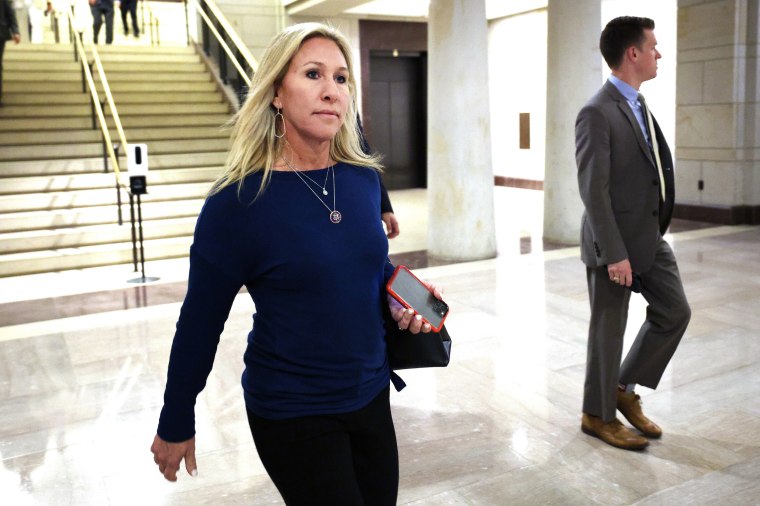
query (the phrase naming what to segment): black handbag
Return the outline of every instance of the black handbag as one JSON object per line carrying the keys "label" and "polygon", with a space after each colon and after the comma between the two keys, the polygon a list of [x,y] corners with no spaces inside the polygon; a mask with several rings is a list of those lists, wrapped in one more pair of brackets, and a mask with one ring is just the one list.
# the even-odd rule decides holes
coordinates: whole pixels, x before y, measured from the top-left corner
{"label": "black handbag", "polygon": [[386,319],[386,343],[389,363],[391,370],[433,367],[445,367],[449,364],[452,340],[444,324],[440,332],[434,332],[413,334],[407,330],[399,329],[397,323],[389,315]]}

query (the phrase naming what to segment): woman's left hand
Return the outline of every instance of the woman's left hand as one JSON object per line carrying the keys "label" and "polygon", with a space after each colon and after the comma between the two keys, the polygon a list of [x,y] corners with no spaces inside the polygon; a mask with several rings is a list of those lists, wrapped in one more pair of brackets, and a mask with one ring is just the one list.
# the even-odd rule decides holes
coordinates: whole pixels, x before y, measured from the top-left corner
{"label": "woman's left hand", "polygon": [[[421,333],[428,333],[432,330],[429,323],[423,321],[421,315],[417,314],[414,310],[405,308],[392,296],[388,295],[388,303],[392,317],[397,323],[400,330],[408,330],[414,334]],[[442,290],[435,285],[426,281],[422,281],[432,292],[437,299],[442,300]]]}

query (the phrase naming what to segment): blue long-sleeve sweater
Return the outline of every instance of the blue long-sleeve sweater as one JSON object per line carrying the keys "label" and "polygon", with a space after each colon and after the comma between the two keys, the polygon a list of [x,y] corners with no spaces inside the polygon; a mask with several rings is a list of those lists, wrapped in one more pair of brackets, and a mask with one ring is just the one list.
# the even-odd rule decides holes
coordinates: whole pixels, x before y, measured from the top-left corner
{"label": "blue long-sleeve sweater", "polygon": [[[164,402],[157,434],[166,441],[183,441],[194,436],[194,402],[210,374],[219,338],[237,292],[245,284],[256,306],[253,329],[249,334],[242,382],[246,406],[257,415],[274,420],[310,415],[352,412],[366,405],[390,382],[384,337],[382,306],[385,302],[384,286],[393,269],[387,260],[388,244],[381,224],[379,177],[375,170],[340,163],[334,167],[336,205],[343,218],[337,225],[329,220],[329,211],[293,172],[274,172],[265,191],[255,199],[262,176],[260,172],[247,177],[241,195],[234,184],[208,198],[198,218],[190,258],[188,289],[180,314],[171,351]],[[307,172],[314,181],[324,182],[328,169]],[[332,208],[332,177],[328,178],[326,202]]]}

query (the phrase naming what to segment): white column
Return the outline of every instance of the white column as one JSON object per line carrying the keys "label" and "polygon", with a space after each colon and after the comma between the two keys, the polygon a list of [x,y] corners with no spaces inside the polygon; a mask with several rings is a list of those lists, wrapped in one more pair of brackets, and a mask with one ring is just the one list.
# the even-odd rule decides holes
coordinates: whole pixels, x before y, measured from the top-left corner
{"label": "white column", "polygon": [[493,172],[491,163],[488,70],[487,22],[485,12],[485,0],[430,0],[428,21],[428,207],[429,211],[428,232],[428,252],[432,257],[460,261],[478,260],[496,256],[493,195]]}
{"label": "white column", "polygon": [[569,244],[579,244],[580,224],[583,207],[579,194],[575,156],[574,130],[576,117],[581,107],[602,85],[602,61],[599,49],[599,38],[601,31],[601,0],[548,0],[547,104],[546,111],[546,160],[544,188],[544,238],[551,241]]}

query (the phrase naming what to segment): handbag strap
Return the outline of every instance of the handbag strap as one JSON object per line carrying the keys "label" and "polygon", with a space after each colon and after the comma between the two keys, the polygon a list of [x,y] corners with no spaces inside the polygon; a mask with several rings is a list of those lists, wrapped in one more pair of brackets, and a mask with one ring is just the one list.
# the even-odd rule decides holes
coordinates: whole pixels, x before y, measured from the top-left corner
{"label": "handbag strap", "polygon": [[396,391],[399,392],[407,386],[403,379],[398,375],[395,371],[391,370],[390,375],[390,379]]}

